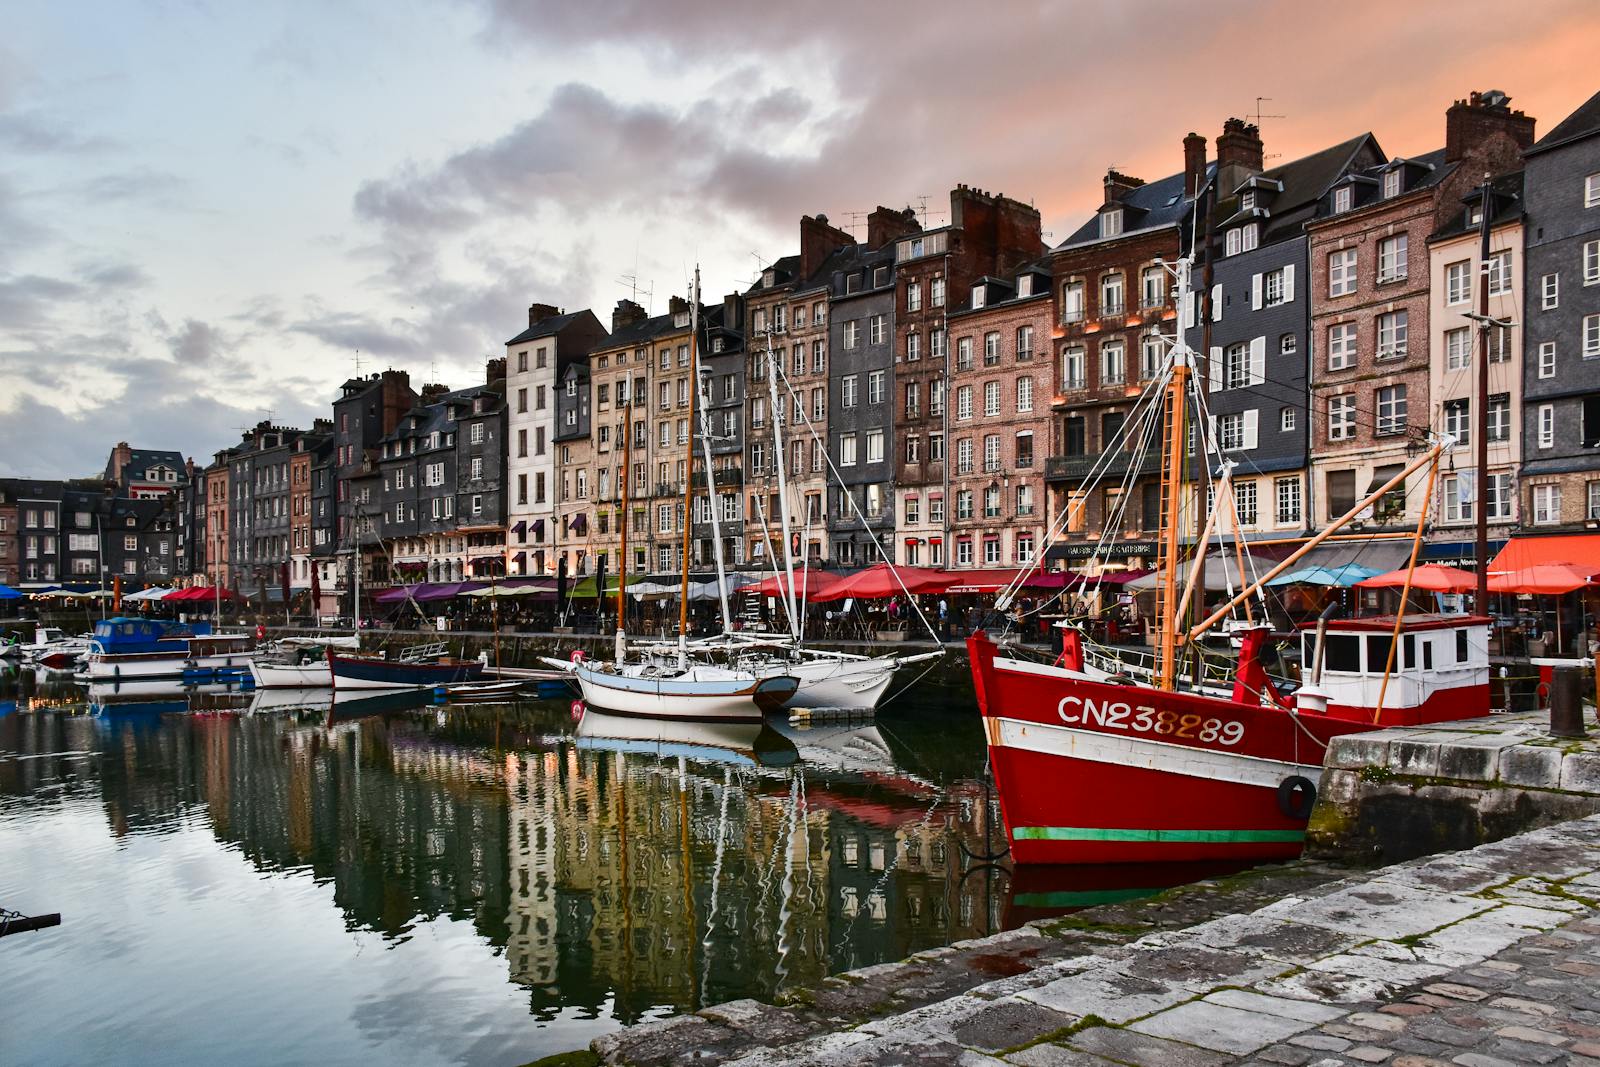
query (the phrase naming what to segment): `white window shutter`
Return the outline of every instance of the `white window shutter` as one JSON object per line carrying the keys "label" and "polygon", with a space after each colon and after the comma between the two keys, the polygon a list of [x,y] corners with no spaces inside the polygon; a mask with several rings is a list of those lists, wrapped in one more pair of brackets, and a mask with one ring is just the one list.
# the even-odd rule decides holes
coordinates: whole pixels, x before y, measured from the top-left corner
{"label": "white window shutter", "polygon": [[1215,392],[1221,389],[1223,375],[1222,356],[1222,347],[1213,345],[1209,350],[1208,357],[1208,368],[1209,390]]}
{"label": "white window shutter", "polygon": [[1213,322],[1223,321],[1223,305],[1222,286],[1214,283],[1210,292],[1211,317]]}
{"label": "white window shutter", "polygon": [[1208,416],[1208,427],[1207,440],[1202,443],[1202,449],[1218,448],[1217,427],[1217,416],[1213,414]]}
{"label": "white window shutter", "polygon": [[1249,367],[1250,381],[1252,385],[1264,384],[1265,378],[1266,338],[1263,336],[1254,338],[1250,341],[1249,356]]}
{"label": "white window shutter", "polygon": [[1252,450],[1256,448],[1258,443],[1258,409],[1248,409],[1243,414],[1243,449]]}
{"label": "white window shutter", "polygon": [[1257,273],[1252,276],[1251,284],[1252,288],[1251,301],[1252,310],[1259,310],[1262,308],[1263,288],[1263,278],[1261,274]]}
{"label": "white window shutter", "polygon": [[1285,303],[1291,303],[1295,300],[1294,279],[1295,269],[1293,264],[1288,264],[1283,269],[1283,298]]}
{"label": "white window shutter", "polygon": [[1197,325],[1196,306],[1196,295],[1191,289],[1186,295],[1183,311],[1183,324],[1185,328],[1192,328]]}

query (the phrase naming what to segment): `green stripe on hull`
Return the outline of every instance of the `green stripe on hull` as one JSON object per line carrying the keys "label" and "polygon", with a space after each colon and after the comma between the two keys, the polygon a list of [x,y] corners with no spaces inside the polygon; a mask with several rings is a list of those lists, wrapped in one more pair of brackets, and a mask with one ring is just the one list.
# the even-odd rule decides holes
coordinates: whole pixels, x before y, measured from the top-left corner
{"label": "green stripe on hull", "polygon": [[1014,895],[1013,902],[1016,906],[1049,908],[1062,907],[1086,907],[1127,901],[1152,896],[1165,891],[1161,888],[1135,888],[1131,889],[1039,892],[1035,893],[1019,893]]}
{"label": "green stripe on hull", "polygon": [[1062,827],[1018,827],[1012,834],[1014,840],[1061,841],[1101,841],[1167,843],[1247,843],[1304,841],[1305,832],[1297,830],[1219,830],[1197,829],[1130,829]]}

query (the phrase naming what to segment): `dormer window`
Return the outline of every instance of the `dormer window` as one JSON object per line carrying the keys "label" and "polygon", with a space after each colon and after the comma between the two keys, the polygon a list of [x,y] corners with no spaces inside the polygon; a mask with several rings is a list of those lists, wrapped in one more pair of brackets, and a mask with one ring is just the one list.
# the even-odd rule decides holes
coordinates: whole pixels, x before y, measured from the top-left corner
{"label": "dormer window", "polygon": [[924,256],[925,243],[923,238],[918,237],[912,239],[909,243],[909,256],[913,258]]}
{"label": "dormer window", "polygon": [[1482,219],[1482,209],[1479,205],[1468,208],[1467,215],[1467,225],[1470,227],[1476,227],[1481,225]]}
{"label": "dormer window", "polygon": [[1250,223],[1241,228],[1241,251],[1249,251],[1258,247],[1259,239],[1259,223]]}
{"label": "dormer window", "polygon": [[711,344],[713,353],[722,353],[724,346],[724,339],[720,337],[713,338]]}
{"label": "dormer window", "polygon": [[1123,232],[1123,212],[1121,207],[1101,212],[1099,219],[1101,238],[1107,238],[1119,235]]}
{"label": "dormer window", "polygon": [[763,272],[762,279],[762,284],[764,288],[772,287],[775,283],[775,270],[769,269]]}
{"label": "dormer window", "polygon": [[675,314],[674,319],[674,327],[680,329],[688,327],[690,318],[690,313],[685,311]]}
{"label": "dormer window", "polygon": [[1241,194],[1240,203],[1240,208],[1245,211],[1254,210],[1256,206],[1256,192],[1253,190],[1247,190]]}
{"label": "dormer window", "polygon": [[1233,256],[1239,254],[1241,247],[1241,228],[1231,228],[1226,232],[1225,239],[1225,256]]}
{"label": "dormer window", "polygon": [[1030,274],[1023,274],[1017,280],[1017,285],[1016,294],[1019,298],[1033,296],[1033,276]]}
{"label": "dormer window", "polygon": [[1349,211],[1353,203],[1353,190],[1350,186],[1346,185],[1334,190],[1333,199],[1333,212],[1338,213]]}
{"label": "dormer window", "polygon": [[982,284],[974,285],[971,291],[971,307],[975,309],[984,307],[986,302],[986,287]]}
{"label": "dormer window", "polygon": [[1382,194],[1384,198],[1391,198],[1400,194],[1402,187],[1402,171],[1397,168],[1385,173],[1382,180]]}

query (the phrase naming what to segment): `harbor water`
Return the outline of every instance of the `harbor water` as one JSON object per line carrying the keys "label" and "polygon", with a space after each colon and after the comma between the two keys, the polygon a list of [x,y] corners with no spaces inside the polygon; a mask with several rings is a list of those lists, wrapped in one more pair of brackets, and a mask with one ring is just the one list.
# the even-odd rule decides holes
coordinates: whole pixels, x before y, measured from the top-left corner
{"label": "harbor water", "polygon": [[437,705],[409,695],[330,704],[327,694],[297,697],[168,688],[96,692],[27,675],[0,684],[0,906],[29,914],[61,912],[61,926],[0,939],[0,1027],[7,1063],[350,1062],[516,1064],[580,1046],[608,1030],[745,996],[772,1000],[838,972],[1002,929],[1032,915],[1003,866],[982,861],[1004,847],[997,800],[985,782],[982,732],[964,669],[933,673],[867,723],[794,726],[781,717],[759,726],[671,725],[581,711],[567,699],[473,706]]}

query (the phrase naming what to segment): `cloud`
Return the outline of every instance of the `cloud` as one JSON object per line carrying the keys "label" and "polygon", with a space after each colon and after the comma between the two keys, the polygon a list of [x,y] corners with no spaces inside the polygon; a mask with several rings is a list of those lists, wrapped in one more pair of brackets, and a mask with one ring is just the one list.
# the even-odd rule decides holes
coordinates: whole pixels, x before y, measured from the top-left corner
{"label": "cloud", "polygon": [[231,347],[222,334],[209,324],[189,318],[180,331],[169,336],[168,341],[173,356],[180,365],[192,366],[209,364],[231,351]]}

